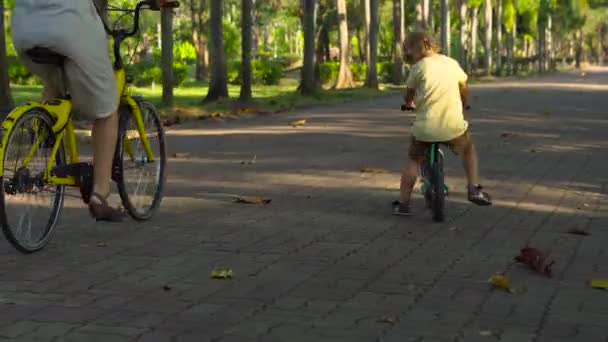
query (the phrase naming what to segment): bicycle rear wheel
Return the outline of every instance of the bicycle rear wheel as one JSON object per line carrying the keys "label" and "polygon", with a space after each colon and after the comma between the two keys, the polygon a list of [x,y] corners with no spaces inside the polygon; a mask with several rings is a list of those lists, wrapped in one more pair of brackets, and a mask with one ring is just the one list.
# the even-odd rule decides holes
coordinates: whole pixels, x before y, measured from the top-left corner
{"label": "bicycle rear wheel", "polygon": [[431,206],[434,222],[443,222],[445,219],[445,185],[443,165],[443,155],[440,151],[438,145],[433,145],[432,160],[433,160],[431,168],[432,197]]}
{"label": "bicycle rear wheel", "polygon": [[122,202],[132,218],[139,220],[147,220],[151,218],[159,207],[161,202],[166,176],[166,150],[164,132],[158,112],[152,104],[144,101],[138,101],[140,108],[147,138],[150,144],[152,158],[149,157],[138,130],[135,117],[130,110],[123,110],[121,114],[121,122],[120,135],[117,148],[118,168],[117,183]]}
{"label": "bicycle rear wheel", "polygon": [[[2,156],[3,164],[3,173],[0,184],[0,222],[3,232],[7,239],[15,248],[24,253],[31,253],[42,249],[50,240],[63,205],[65,186],[56,186],[48,184],[45,178],[45,174],[56,140],[56,136],[52,129],[53,120],[45,110],[35,108],[22,115],[16,122],[9,136]],[[61,143],[52,166],[65,165],[65,152]]]}

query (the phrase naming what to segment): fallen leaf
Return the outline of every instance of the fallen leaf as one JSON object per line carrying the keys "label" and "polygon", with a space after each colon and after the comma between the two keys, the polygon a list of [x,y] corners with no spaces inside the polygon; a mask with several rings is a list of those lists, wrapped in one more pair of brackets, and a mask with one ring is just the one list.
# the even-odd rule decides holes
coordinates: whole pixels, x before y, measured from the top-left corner
{"label": "fallen leaf", "polygon": [[230,269],[216,269],[211,271],[211,278],[214,279],[232,279],[234,275],[233,271]]}
{"label": "fallen leaf", "polygon": [[530,151],[531,153],[535,153],[538,152],[534,149],[531,149]]}
{"label": "fallen leaf", "polygon": [[495,274],[488,279],[488,282],[495,288],[503,290],[510,293],[514,293],[514,291],[511,284],[511,280],[507,277],[505,275],[499,274]]}
{"label": "fallen leaf", "polygon": [[164,291],[169,291],[173,289],[169,286],[167,285],[164,285],[163,288]]}
{"label": "fallen leaf", "polygon": [[453,227],[452,227],[448,230],[453,231],[461,231],[461,229],[455,226]]}
{"label": "fallen leaf", "polygon": [[479,333],[480,336],[487,337],[493,336],[495,334],[492,331],[488,330],[480,330]]}
{"label": "fallen leaf", "polygon": [[109,245],[105,242],[99,242],[95,245],[98,247],[106,247]]}
{"label": "fallen leaf", "polygon": [[591,287],[595,288],[600,289],[608,290],[608,279],[592,279],[591,282]]}
{"label": "fallen leaf", "polygon": [[187,158],[191,156],[191,153],[187,152],[178,152],[173,154],[173,156],[176,158]]}
{"label": "fallen leaf", "polygon": [[240,196],[235,199],[235,203],[250,204],[265,205],[271,203],[271,201],[273,200],[255,196]]}
{"label": "fallen leaf", "polygon": [[580,76],[585,77],[586,75],[586,73],[585,72],[581,72]]}
{"label": "fallen leaf", "polygon": [[247,161],[242,161],[241,164],[244,165],[252,165],[256,163],[257,155],[253,155],[255,156],[251,159],[253,160]]}
{"label": "fallen leaf", "polygon": [[363,168],[361,168],[360,171],[362,173],[385,173],[388,171],[386,170],[381,168],[365,167]]}
{"label": "fallen leaf", "polygon": [[550,260],[543,252],[537,249],[532,247],[526,246],[520,250],[520,254],[513,259],[517,262],[525,264],[537,272],[544,275],[548,277],[552,277],[552,267],[555,263],[555,261]]}
{"label": "fallen leaf", "polygon": [[223,118],[224,116],[224,114],[220,112],[215,112],[210,115],[211,118]]}
{"label": "fallen leaf", "polygon": [[393,316],[383,316],[377,320],[377,322],[382,323],[388,323],[392,325],[394,325],[398,320],[398,318]]}
{"label": "fallen leaf", "polygon": [[569,234],[576,235],[587,236],[591,234],[589,232],[582,229],[574,228],[572,229],[570,229],[567,233]]}
{"label": "fallen leaf", "polygon": [[503,138],[507,138],[513,135],[510,133],[502,133],[500,137]]}
{"label": "fallen leaf", "polygon": [[585,203],[584,202],[583,207],[589,207],[589,204]]}
{"label": "fallen leaf", "polygon": [[308,122],[304,119],[301,120],[291,121],[289,125],[293,127],[297,127],[305,125]]}
{"label": "fallen leaf", "polygon": [[238,109],[238,112],[242,114],[252,114],[257,113],[257,109],[251,108],[242,108]]}

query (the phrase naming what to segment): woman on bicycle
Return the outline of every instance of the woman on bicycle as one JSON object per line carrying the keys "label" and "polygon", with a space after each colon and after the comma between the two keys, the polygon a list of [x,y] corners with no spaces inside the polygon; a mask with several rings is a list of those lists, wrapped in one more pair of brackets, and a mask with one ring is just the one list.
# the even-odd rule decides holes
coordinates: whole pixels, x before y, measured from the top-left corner
{"label": "woman on bicycle", "polygon": [[467,94],[467,76],[457,61],[447,56],[440,54],[438,46],[431,35],[423,32],[412,32],[403,44],[405,58],[408,63],[413,64],[406,83],[407,90],[405,95],[406,107],[415,108],[416,118],[413,127],[413,136],[409,151],[409,156],[402,173],[400,191],[400,202],[393,212],[398,215],[411,215],[410,200],[412,190],[417,178],[417,173],[420,164],[427,155],[430,143],[441,142],[448,146],[457,155],[462,156],[468,183],[468,200],[479,205],[491,205],[491,197],[483,191],[478,178],[478,162],[476,150],[469,133],[468,122],[464,119],[463,110],[466,106]]}
{"label": "woman on bicycle", "polygon": [[[15,5],[12,18],[12,32],[14,45],[23,64],[33,73],[41,78],[44,86],[43,99],[48,100],[64,95],[66,89],[70,96],[74,110],[94,120],[92,132],[94,176],[91,199],[88,204],[92,217],[98,220],[117,222],[126,216],[121,209],[110,206],[107,200],[111,191],[110,185],[111,171],[118,130],[117,110],[119,101],[119,96],[114,73],[108,51],[108,44],[102,21],[92,0],[18,0]],[[63,80],[61,67],[55,65],[37,64],[28,57],[27,51],[33,48],[45,48],[66,57],[63,67],[67,79]],[[176,0],[158,0],[161,8]]]}

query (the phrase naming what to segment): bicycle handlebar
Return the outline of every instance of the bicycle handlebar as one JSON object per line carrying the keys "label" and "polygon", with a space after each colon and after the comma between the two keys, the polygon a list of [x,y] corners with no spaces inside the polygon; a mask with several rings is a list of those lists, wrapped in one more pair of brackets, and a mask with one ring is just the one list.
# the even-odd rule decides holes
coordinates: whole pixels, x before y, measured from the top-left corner
{"label": "bicycle handlebar", "polygon": [[[132,30],[128,31],[124,29],[113,30],[108,27],[106,22],[102,20],[106,31],[108,34],[116,38],[122,38],[122,39],[136,35],[139,31],[141,10],[145,8],[155,11],[158,11],[162,8],[159,5],[158,0],[145,0],[137,3],[136,8],[132,11],[135,13],[133,21],[134,23]],[[179,1],[169,1],[165,7],[168,8],[178,8],[180,5]]]}

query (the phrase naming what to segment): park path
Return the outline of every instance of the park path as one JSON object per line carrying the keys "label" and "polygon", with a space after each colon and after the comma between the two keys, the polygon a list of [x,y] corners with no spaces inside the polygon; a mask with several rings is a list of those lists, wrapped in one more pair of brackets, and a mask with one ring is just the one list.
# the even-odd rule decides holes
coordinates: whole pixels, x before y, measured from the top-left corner
{"label": "park path", "polygon": [[[608,276],[608,147],[608,69],[595,68],[582,75],[573,73],[479,84],[472,87],[471,129],[479,151],[485,188],[496,198],[494,207],[480,208],[465,202],[463,173],[457,159],[448,156],[447,172],[452,191],[447,222],[435,225],[425,211],[412,218],[390,216],[390,203],[398,197],[399,170],[408,147],[410,114],[399,112],[400,98],[388,96],[371,101],[305,109],[282,114],[244,117],[237,120],[191,122],[168,130],[170,152],[191,153],[188,158],[171,158],[165,199],[160,215],[148,223],[93,224],[80,204],[69,200],[53,241],[40,253],[26,256],[16,253],[5,241],[0,242],[0,341],[312,341],[400,341],[608,342],[608,292],[590,288],[589,279]],[[549,252],[556,261],[553,279],[545,278],[511,262],[521,247],[529,244]],[[506,272],[519,292],[515,294],[491,290],[486,280],[495,272]],[[261,196],[273,199],[266,207],[233,203],[237,195]],[[234,280],[211,280],[210,270],[223,267],[234,270]],[[306,118],[307,125],[293,129],[287,123]],[[360,173],[362,167],[386,169],[384,173]],[[567,234],[570,229],[586,230],[589,236]],[[421,211],[420,196],[415,203]]]}

